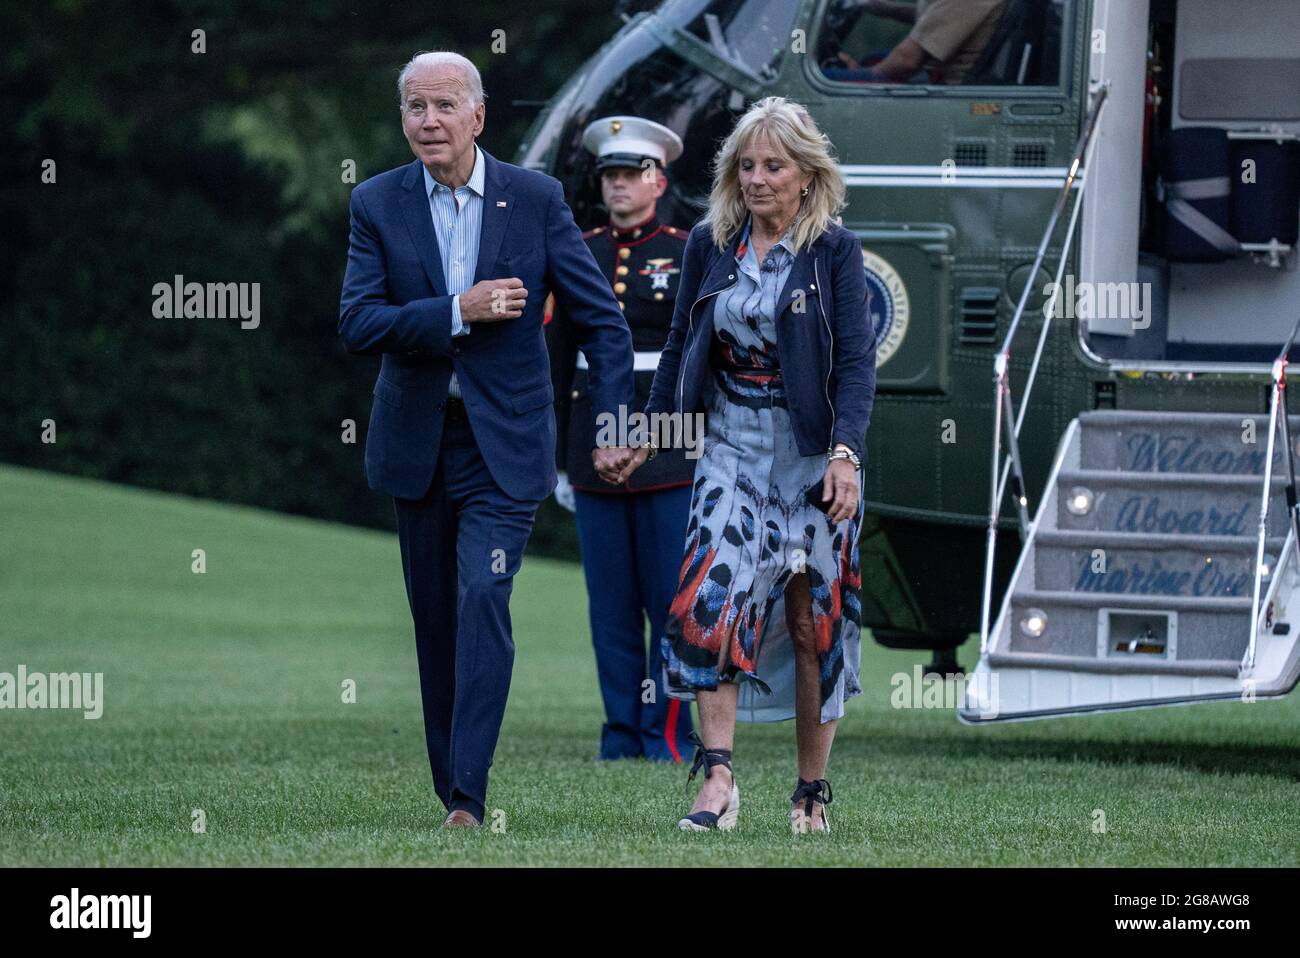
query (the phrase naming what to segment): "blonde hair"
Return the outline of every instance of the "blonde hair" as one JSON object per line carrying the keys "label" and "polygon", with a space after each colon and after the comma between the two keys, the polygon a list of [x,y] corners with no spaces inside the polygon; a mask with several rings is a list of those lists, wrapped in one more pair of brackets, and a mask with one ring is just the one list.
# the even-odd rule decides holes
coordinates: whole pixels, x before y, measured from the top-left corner
{"label": "blonde hair", "polygon": [[712,237],[719,249],[723,249],[741,229],[749,212],[740,187],[739,174],[740,155],[760,133],[765,134],[773,148],[793,162],[803,174],[812,174],[807,196],[802,198],[791,229],[797,252],[808,247],[830,226],[842,222],[838,215],[846,204],[846,189],[843,177],[833,156],[831,143],[802,105],[778,96],[769,96],[758,101],[741,117],[716,154],[713,166],[713,180],[708,209],[701,221],[710,224]]}

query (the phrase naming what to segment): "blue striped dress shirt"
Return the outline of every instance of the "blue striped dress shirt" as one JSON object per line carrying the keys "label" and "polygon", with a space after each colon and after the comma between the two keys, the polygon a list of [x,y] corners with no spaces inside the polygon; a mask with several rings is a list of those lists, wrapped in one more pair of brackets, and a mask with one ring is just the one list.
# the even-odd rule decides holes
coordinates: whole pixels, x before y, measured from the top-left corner
{"label": "blue striped dress shirt", "polygon": [[[461,320],[459,296],[472,285],[478,258],[483,210],[485,164],[481,149],[475,144],[475,163],[467,185],[453,190],[435,180],[426,168],[422,166],[448,294],[454,296],[452,308],[452,336],[467,335],[471,328]],[[458,381],[454,371],[448,388],[451,395],[460,396]]]}

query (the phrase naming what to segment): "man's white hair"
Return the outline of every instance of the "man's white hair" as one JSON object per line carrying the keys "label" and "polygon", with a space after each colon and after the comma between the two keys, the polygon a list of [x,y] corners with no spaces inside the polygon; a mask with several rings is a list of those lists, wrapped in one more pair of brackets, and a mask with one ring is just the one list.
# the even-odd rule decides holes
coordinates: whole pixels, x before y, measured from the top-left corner
{"label": "man's white hair", "polygon": [[414,55],[401,70],[398,77],[399,105],[404,103],[406,81],[415,70],[428,67],[450,65],[459,68],[464,74],[469,90],[472,107],[484,103],[486,95],[483,90],[481,78],[478,70],[472,61],[460,54],[452,51],[422,51]]}

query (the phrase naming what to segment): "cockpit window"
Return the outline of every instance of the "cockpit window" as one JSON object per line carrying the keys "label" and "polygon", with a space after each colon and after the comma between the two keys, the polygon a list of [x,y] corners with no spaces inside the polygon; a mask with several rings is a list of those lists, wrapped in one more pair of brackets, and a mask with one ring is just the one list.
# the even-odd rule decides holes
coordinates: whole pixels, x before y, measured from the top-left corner
{"label": "cockpit window", "polygon": [[1059,85],[1063,26],[1068,22],[1072,0],[831,0],[816,36],[817,61],[826,79],[852,84],[1047,86]]}
{"label": "cockpit window", "polygon": [[685,25],[686,30],[725,58],[757,76],[766,79],[775,75],[776,65],[782,54],[791,48],[793,23],[800,7],[800,0],[679,0],[665,5],[660,12],[669,23]]}

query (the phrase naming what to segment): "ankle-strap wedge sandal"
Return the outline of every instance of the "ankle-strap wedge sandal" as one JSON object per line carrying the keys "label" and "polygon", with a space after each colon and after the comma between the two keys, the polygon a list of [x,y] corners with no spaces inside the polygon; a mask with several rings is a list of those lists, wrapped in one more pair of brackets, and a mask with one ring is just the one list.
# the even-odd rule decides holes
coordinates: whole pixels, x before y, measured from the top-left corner
{"label": "ankle-strap wedge sandal", "polygon": [[[728,802],[721,812],[700,811],[689,814],[679,820],[678,825],[683,831],[707,831],[711,829],[730,831],[738,825],[739,795],[733,772],[731,790]],[[711,777],[713,768],[721,766],[731,771],[731,749],[706,749],[696,733],[692,732],[689,740],[697,746],[688,778],[688,784],[693,781],[699,769],[703,767],[706,780]]]}
{"label": "ankle-strap wedge sandal", "polygon": [[[791,803],[801,803],[790,812],[790,820],[793,834],[798,834],[810,832],[830,832],[828,815],[825,806],[833,801],[832,789],[829,782],[825,779],[806,781],[799,776],[796,788],[791,797]],[[814,803],[822,806],[820,823],[813,817]]]}

